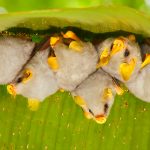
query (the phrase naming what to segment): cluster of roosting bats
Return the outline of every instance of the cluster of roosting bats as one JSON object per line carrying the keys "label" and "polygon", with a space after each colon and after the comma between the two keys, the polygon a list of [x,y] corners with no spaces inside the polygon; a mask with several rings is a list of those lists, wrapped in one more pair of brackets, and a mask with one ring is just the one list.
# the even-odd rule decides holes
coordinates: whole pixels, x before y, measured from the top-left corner
{"label": "cluster of roosting bats", "polygon": [[28,105],[31,110],[35,110],[38,108],[39,102],[43,101],[48,96],[53,94],[59,90],[64,91],[62,90],[70,91],[75,101],[83,110],[86,117],[92,119],[101,124],[105,122],[109,114],[111,108],[114,102],[114,98],[116,94],[122,95],[124,91],[120,83],[123,83],[129,90],[132,93],[143,101],[150,102],[150,93],[148,88],[150,84],[150,55],[148,52],[150,48],[148,44],[139,45],[136,41],[134,34],[127,37],[121,36],[103,39],[100,43],[95,44],[81,40],[73,31],[68,31],[65,33],[55,34],[52,36],[46,37],[41,43],[37,44],[31,40],[21,38],[12,36],[0,36],[0,84],[7,84],[7,90],[12,95],[20,94],[28,98]]}

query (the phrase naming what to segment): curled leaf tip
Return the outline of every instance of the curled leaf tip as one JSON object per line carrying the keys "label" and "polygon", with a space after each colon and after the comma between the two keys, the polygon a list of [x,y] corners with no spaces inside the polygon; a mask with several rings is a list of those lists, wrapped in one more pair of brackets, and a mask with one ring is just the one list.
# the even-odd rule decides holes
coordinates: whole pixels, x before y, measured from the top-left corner
{"label": "curled leaf tip", "polygon": [[94,117],[88,112],[84,111],[84,116],[88,119],[92,119]]}

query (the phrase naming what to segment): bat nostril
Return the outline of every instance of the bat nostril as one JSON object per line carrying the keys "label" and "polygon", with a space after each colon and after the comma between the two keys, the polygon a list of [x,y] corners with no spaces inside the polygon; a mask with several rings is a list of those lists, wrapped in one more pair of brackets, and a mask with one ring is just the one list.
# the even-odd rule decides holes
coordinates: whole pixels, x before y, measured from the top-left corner
{"label": "bat nostril", "polygon": [[106,122],[106,118],[104,114],[100,114],[100,115],[95,116],[95,119],[97,123],[102,124]]}

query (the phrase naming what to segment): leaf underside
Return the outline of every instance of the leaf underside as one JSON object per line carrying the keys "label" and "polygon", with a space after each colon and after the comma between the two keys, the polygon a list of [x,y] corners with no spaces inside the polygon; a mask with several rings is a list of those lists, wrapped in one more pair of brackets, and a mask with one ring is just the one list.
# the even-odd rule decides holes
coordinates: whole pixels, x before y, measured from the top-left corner
{"label": "leaf underside", "polygon": [[81,149],[92,150],[102,149],[106,150],[115,149],[120,149],[124,150],[133,149],[140,149],[144,150],[149,148],[150,144],[148,144],[150,139],[150,104],[145,103],[137,99],[129,93],[127,93],[121,97],[116,95],[115,103],[112,109],[109,117],[106,123],[102,125],[100,125],[91,120],[88,120],[84,118],[82,110],[74,103],[72,98],[70,94],[66,92],[62,93],[59,92],[47,98],[40,106],[39,110],[35,112],[30,111],[27,107],[27,99],[21,96],[17,96],[16,100],[6,93],[6,87],[2,86],[0,88],[0,147],[4,149],[49,149],[51,150],[56,149],[60,150]]}
{"label": "leaf underside", "polygon": [[32,11],[28,12],[16,13],[1,14],[0,17],[0,31],[3,31],[13,27],[21,27],[30,28],[34,30],[44,30],[48,29],[52,26],[63,28],[66,27],[71,26],[96,33],[102,33],[118,31],[122,30],[123,31],[130,32],[143,35],[144,36],[150,36],[150,27],[149,29],[150,21],[150,17],[147,16],[131,8],[126,7],[108,6],[101,6],[99,7],[87,8],[77,9],[79,8],[61,9],[55,9],[39,11]]}
{"label": "leaf underside", "polygon": [[[27,99],[21,96],[17,96],[15,99],[8,94],[5,86],[0,86],[0,149],[30,149],[71,150],[108,150],[113,149],[130,150],[128,149],[134,150],[138,149],[143,150],[149,149],[150,145],[149,143],[150,139],[150,104],[141,101],[129,93],[122,96],[116,96],[115,103],[113,107],[106,123],[102,125],[100,125],[91,120],[85,119],[82,111],[73,101],[71,95],[67,92],[61,93],[59,92],[47,98],[40,106],[39,110],[35,112],[30,111],[27,107]],[[100,7],[81,9],[73,9],[38,11],[23,13],[17,13],[0,15],[0,32],[14,27],[29,28],[33,30],[44,30],[48,29],[52,26],[63,28],[69,26],[75,27],[95,33],[101,33],[119,31],[123,31],[135,33],[148,37],[150,36],[150,21],[149,17],[145,16],[134,10],[126,7],[114,7],[116,6],[108,7],[104,6]]]}

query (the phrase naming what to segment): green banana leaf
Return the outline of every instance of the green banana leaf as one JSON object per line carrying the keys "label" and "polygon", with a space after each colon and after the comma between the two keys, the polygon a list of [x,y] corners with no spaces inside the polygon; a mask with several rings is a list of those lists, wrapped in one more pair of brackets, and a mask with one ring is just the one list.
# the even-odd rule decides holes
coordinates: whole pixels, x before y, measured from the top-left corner
{"label": "green banana leaf", "polygon": [[[6,86],[0,86],[0,149],[23,150],[27,149],[44,150],[90,150],[121,150],[137,150],[135,149],[144,150],[148,150],[150,147],[150,104],[141,101],[128,92],[127,92],[122,96],[116,96],[113,107],[106,123],[102,125],[100,125],[91,120],[85,119],[82,111],[74,102],[69,92],[59,92],[49,97],[41,104],[39,109],[35,112],[30,111],[27,107],[27,99],[19,95],[15,98],[9,95],[6,90]],[[60,9],[19,13],[6,14],[0,15],[0,31],[5,31],[13,28],[20,29],[28,28],[36,31],[49,29],[54,26],[56,27],[63,28],[69,26],[76,27],[94,33],[108,33],[116,31],[124,31],[139,34],[145,37],[150,37],[150,17],[134,10],[126,7],[104,6],[99,7],[80,9]]]}
{"label": "green banana leaf", "polygon": [[134,0],[134,2],[130,0],[73,0],[69,1],[65,0],[44,0],[44,2],[43,4],[43,0],[37,0],[39,1],[33,0],[28,0],[24,1],[20,0],[13,0],[13,3],[15,3],[15,8],[12,4],[12,0],[0,0],[0,6],[3,7],[10,12],[14,11],[37,10],[52,8],[70,8],[74,7],[78,8],[89,7],[96,6],[104,4],[109,5],[107,4],[123,5],[131,7],[145,11],[145,12],[150,11],[147,9],[145,10],[144,6],[147,6],[149,9],[149,1],[147,0]]}

